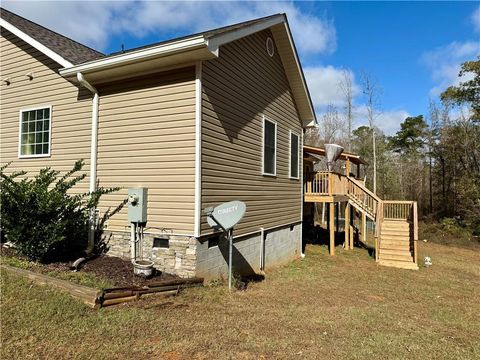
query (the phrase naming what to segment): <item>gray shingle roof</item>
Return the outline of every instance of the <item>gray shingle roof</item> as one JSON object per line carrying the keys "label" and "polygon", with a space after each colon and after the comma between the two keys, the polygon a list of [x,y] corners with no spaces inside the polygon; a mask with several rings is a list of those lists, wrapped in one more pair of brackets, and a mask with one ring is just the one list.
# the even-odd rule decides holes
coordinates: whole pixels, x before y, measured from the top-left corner
{"label": "gray shingle roof", "polygon": [[31,21],[17,15],[3,8],[0,8],[0,17],[32,38],[36,40],[48,48],[52,51],[75,65],[100,58],[105,56],[104,54],[79,43],[71,39],[46,28]]}
{"label": "gray shingle roof", "polygon": [[203,36],[207,39],[214,36],[219,35],[232,31],[240,29],[269,19],[278,16],[286,16],[279,13],[271,15],[230,25],[201,32],[196,33],[169,39],[133,48],[126,50],[122,52],[114,52],[108,56],[117,55],[122,53],[126,53],[165,44],[172,42],[174,42],[192,37]]}

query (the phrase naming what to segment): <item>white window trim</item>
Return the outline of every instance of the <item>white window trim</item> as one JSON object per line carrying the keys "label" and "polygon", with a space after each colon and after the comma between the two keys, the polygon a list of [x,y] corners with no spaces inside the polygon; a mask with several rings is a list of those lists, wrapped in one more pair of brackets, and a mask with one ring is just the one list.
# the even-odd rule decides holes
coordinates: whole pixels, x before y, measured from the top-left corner
{"label": "white window trim", "polygon": [[[299,157],[300,149],[300,135],[294,131],[290,130],[289,133],[289,178],[292,179],[299,180],[300,176],[299,177],[300,171],[299,172],[300,161],[300,155]],[[292,134],[296,136],[297,136],[298,140],[297,157],[297,172],[298,176],[297,177],[293,177],[291,173],[291,164],[292,138]]]}
{"label": "white window trim", "polygon": [[[277,122],[263,115],[262,124],[262,141],[261,146],[262,152],[261,157],[262,155],[262,162],[261,160],[262,167],[261,172],[262,170],[262,175],[276,177],[277,175],[277,142],[278,130],[278,126]],[[264,172],[264,151],[265,143],[264,145],[265,137],[265,122],[267,121],[275,125],[275,131],[274,162],[274,172],[272,173],[268,173]]]}
{"label": "white window trim", "polygon": [[[24,108],[19,110],[19,119],[18,152],[18,159],[39,158],[45,158],[51,156],[51,146],[52,130],[51,132],[52,126],[52,105],[42,105],[44,106],[39,106],[28,108]],[[22,113],[24,112],[43,109],[47,109],[48,107],[50,116],[49,123],[49,149],[48,154],[44,154],[22,155],[21,152],[21,148],[22,142],[21,144],[22,130]]]}

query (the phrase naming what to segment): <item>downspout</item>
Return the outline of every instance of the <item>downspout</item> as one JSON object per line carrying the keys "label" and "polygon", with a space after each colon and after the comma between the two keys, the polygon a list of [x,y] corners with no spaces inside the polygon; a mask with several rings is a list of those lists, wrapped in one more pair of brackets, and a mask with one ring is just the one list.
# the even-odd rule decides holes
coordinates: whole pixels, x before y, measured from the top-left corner
{"label": "downspout", "polygon": [[[98,119],[99,97],[98,91],[84,78],[83,74],[79,72],[77,75],[77,79],[79,83],[93,94],[92,104],[91,133],[91,142],[90,163],[89,192],[92,193],[96,191],[97,153],[98,131]],[[94,248],[95,224],[95,209],[91,209],[89,216],[88,245],[86,250],[87,256],[91,254]]]}

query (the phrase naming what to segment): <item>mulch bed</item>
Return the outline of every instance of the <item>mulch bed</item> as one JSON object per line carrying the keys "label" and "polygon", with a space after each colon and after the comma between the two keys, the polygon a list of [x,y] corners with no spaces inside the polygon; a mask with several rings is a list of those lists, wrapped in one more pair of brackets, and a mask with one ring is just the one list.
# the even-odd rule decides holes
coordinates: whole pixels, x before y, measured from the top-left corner
{"label": "mulch bed", "polygon": [[130,261],[116,257],[110,256],[102,256],[85,262],[80,270],[85,272],[94,274],[94,275],[112,280],[117,286],[125,286],[136,285],[138,286],[147,285],[152,282],[156,282],[162,280],[180,278],[176,276],[157,271],[154,276],[148,279],[134,275],[133,270],[133,266]]}
{"label": "mulch bed", "polygon": [[[159,280],[176,279],[179,277],[157,271],[152,278],[147,279],[134,275],[133,270],[133,266],[130,261],[116,257],[110,256],[101,256],[82,263],[79,271],[91,274],[100,278],[108,279],[114,283],[117,287],[138,286],[143,286],[153,282],[158,282]],[[37,263],[33,263],[32,268],[30,270],[45,274],[54,271],[71,272],[71,266],[72,262],[56,262],[47,264]],[[14,249],[0,246],[0,255],[7,257],[15,257],[24,260],[28,259],[16,253]]]}

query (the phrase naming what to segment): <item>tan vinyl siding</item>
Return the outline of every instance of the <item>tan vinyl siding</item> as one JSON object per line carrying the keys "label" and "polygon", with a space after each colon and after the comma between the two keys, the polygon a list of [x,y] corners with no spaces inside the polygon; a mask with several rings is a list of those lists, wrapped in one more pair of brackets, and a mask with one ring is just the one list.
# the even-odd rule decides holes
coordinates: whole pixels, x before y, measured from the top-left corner
{"label": "tan vinyl siding", "polygon": [[[102,187],[122,187],[121,191],[104,197],[99,211],[103,212],[109,207],[113,208],[126,198],[128,187],[148,187],[148,220],[147,227],[164,229],[180,234],[193,234],[194,228],[195,150],[195,69],[190,67],[126,81],[118,82],[99,87],[100,96],[98,146],[98,162],[97,175]],[[126,206],[121,212],[111,218],[108,223],[108,230],[126,230],[129,225]]]}
{"label": "tan vinyl siding", "polygon": [[[247,213],[236,229],[236,236],[257,231],[261,228],[271,228],[300,221],[301,217],[301,180],[289,179],[289,130],[301,135],[302,128],[282,64],[277,52],[271,58],[266,52],[266,38],[271,35],[269,31],[264,31],[220,47],[219,59],[204,62],[202,72],[202,208],[237,199],[247,202]],[[277,144],[276,177],[262,176],[262,155],[263,115],[277,123]],[[202,213],[202,236],[211,232]]]}
{"label": "tan vinyl siding", "polygon": [[[14,35],[2,28],[1,43],[1,69],[0,79],[10,78],[11,83],[7,86],[2,80],[0,98],[1,117],[0,124],[0,164],[12,162],[7,171],[28,170],[27,176],[33,176],[42,168],[49,166],[56,170],[64,172],[71,169],[75,161],[81,158],[85,159],[84,172],[88,174],[90,153],[91,97],[89,92],[79,88],[63,78],[58,74],[58,70],[61,66]],[[18,159],[19,125],[19,110],[38,106],[52,106],[51,121],[51,157],[29,158]],[[88,177],[73,189],[77,192],[88,191]],[[33,73],[33,81],[27,78],[26,73]]]}

